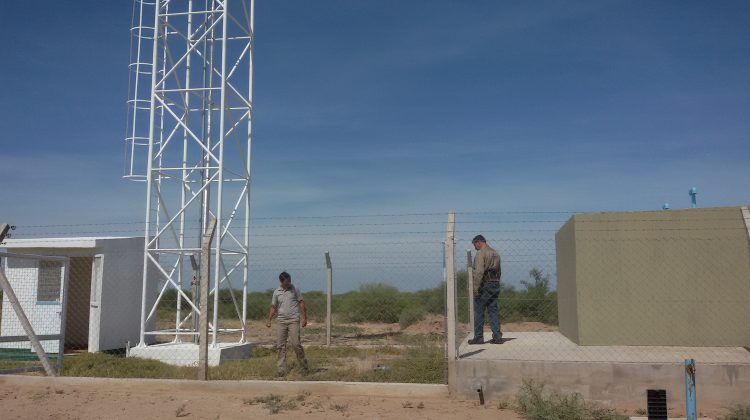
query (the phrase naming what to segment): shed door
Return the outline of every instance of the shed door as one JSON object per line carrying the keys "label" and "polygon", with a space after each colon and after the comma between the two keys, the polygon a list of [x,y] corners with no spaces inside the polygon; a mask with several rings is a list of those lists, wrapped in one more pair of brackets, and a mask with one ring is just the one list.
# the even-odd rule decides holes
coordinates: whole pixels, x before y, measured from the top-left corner
{"label": "shed door", "polygon": [[92,264],[91,287],[90,301],[89,330],[88,348],[89,352],[98,352],[100,348],[101,324],[101,300],[102,290],[103,268],[103,254],[98,254],[94,256]]}

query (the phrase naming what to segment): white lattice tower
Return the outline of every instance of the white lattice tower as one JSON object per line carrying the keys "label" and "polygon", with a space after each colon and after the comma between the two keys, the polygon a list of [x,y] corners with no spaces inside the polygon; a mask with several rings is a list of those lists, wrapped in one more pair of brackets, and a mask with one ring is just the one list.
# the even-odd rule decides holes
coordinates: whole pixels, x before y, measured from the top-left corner
{"label": "white lattice tower", "polygon": [[[239,332],[240,342],[245,342],[247,301],[250,200],[252,87],[253,67],[253,0],[134,0],[131,58],[131,74],[128,125],[126,136],[126,178],[145,180],[147,187],[140,346],[146,346],[146,336],[174,335],[176,342],[197,333],[192,321],[197,315],[197,296],[189,296],[185,291],[192,276],[190,257],[198,258],[201,234],[210,219],[217,218],[217,233],[212,245],[210,297],[213,301],[213,311],[210,315],[211,341],[215,345],[221,332]],[[177,293],[174,328],[151,328],[164,295],[170,288]],[[220,289],[227,289],[240,324],[240,328],[222,328],[218,324]],[[152,278],[158,278],[159,293],[155,301],[148,292]],[[237,297],[234,292],[241,287],[243,296]]]}

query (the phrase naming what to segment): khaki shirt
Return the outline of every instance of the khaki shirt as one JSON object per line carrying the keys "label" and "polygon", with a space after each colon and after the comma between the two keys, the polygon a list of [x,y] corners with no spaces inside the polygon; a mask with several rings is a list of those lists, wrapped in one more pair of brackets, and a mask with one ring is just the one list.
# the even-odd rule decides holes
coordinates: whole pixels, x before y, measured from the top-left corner
{"label": "khaki shirt", "polygon": [[277,308],[277,317],[279,321],[299,321],[300,317],[299,302],[303,300],[302,294],[298,288],[291,284],[287,290],[280,287],[273,291],[271,305]]}
{"label": "khaki shirt", "polygon": [[489,280],[499,280],[501,271],[501,258],[499,253],[488,245],[485,245],[481,250],[477,251],[473,264],[473,290],[475,295],[479,294],[479,290],[482,283]]}

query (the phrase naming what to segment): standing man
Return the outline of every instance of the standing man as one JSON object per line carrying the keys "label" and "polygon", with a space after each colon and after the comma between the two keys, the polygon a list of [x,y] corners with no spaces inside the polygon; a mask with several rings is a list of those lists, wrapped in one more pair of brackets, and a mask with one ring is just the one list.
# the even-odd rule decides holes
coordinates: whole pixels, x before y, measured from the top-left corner
{"label": "standing man", "polygon": [[501,275],[500,256],[498,252],[487,244],[485,239],[482,235],[478,235],[473,238],[472,242],[477,252],[473,264],[473,292],[475,313],[474,338],[468,341],[469,344],[484,344],[483,334],[485,309],[487,310],[492,336],[491,344],[502,344],[502,334],[500,330],[498,299],[500,288],[500,279]]}
{"label": "standing man", "polygon": [[[291,276],[287,272],[283,272],[279,275],[280,287],[274,290],[266,326],[270,328],[273,317],[277,314],[278,322],[277,344],[278,356],[278,362],[277,367],[279,376],[284,376],[286,372],[287,339],[295,352],[296,356],[302,367],[303,374],[308,373],[308,365],[300,337],[300,327],[307,327],[307,313],[303,298],[298,288],[291,283]],[[300,311],[302,315],[300,324]]]}

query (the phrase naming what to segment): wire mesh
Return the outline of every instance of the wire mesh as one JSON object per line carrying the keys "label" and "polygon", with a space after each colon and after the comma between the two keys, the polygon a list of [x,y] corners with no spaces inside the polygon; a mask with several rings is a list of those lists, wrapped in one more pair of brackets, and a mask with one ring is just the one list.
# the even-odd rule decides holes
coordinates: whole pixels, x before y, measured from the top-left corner
{"label": "wire mesh", "polygon": [[[0,252],[0,269],[7,283],[0,290],[0,373],[16,373],[44,371],[43,364],[33,343],[33,338],[37,340],[49,363],[57,368],[62,367],[63,357],[63,348],[60,343],[64,341],[65,331],[65,313],[63,309],[65,305],[69,261],[65,258],[48,257]],[[32,330],[30,335],[28,327]]]}
{"label": "wire mesh", "polygon": [[[750,320],[750,254],[746,225],[730,208],[729,213],[704,211],[686,221],[676,212],[598,216],[564,213],[457,213],[454,254],[445,256],[446,214],[369,215],[254,219],[252,226],[247,295],[241,289],[244,273],[227,260],[228,280],[218,287],[218,346],[228,348],[249,344],[251,355],[215,361],[208,377],[215,379],[266,379],[278,377],[278,320],[266,327],[273,291],[279,287],[278,273],[287,271],[304,299],[308,321],[300,333],[308,369],[296,360],[290,347],[283,377],[296,380],[394,381],[443,383],[447,381],[447,345],[455,346],[459,359],[482,358],[501,360],[647,363],[673,363],[690,357],[701,363],[750,364],[746,326]],[[86,376],[196,378],[196,311],[191,304],[196,284],[188,256],[183,256],[183,274],[178,288],[157,274],[146,282],[147,330],[157,332],[147,336],[147,348],[164,348],[159,360],[146,360],[138,348],[142,299],[143,239],[136,236],[143,226],[125,221],[106,225],[18,226],[14,241],[43,236],[70,257],[70,281],[67,311],[65,374]],[[482,233],[501,256],[502,275],[498,303],[503,344],[470,345],[472,296],[469,279],[474,251],[470,238]],[[452,257],[455,275],[456,342],[446,343],[446,261]],[[90,249],[82,249],[78,235],[113,231],[136,238],[98,238]],[[326,326],[328,275],[325,258],[328,251],[332,267],[332,315],[330,345]],[[491,337],[488,324],[483,336]],[[42,294],[55,293],[43,287]]]}
{"label": "wire mesh", "polygon": [[[445,333],[445,294],[443,264],[444,214],[404,216],[372,216],[368,218],[269,220],[260,219],[253,224],[247,292],[243,301],[242,270],[234,270],[234,261],[224,261],[228,277],[218,288],[218,347],[229,348],[209,371],[212,379],[253,379],[277,377],[278,320],[274,319],[271,328],[266,326],[273,290],[279,287],[278,273],[287,271],[303,297],[309,323],[300,331],[309,369],[305,372],[290,348],[284,377],[291,379],[420,382],[442,383],[446,382]],[[137,237],[142,224],[119,222],[106,225],[20,226],[15,236],[20,241],[41,237],[64,252],[79,255],[71,258],[71,294],[68,318],[82,340],[68,342],[65,375],[194,378],[197,359],[196,308],[191,307],[196,281],[188,256],[175,256],[172,262],[161,261],[161,266],[176,267],[182,259],[182,274],[178,288],[154,269],[146,282],[146,335],[146,352],[139,344],[143,259],[143,239]],[[329,346],[326,327],[327,287],[326,251],[332,259],[332,320]],[[90,239],[73,235],[94,235],[98,232],[134,236],[119,238],[95,237],[85,250],[79,246]],[[249,344],[251,357],[232,361],[232,348]],[[213,312],[214,277],[212,265],[208,311]],[[209,340],[214,331],[210,325]]]}
{"label": "wire mesh", "polygon": [[[502,281],[498,304],[503,337],[502,344],[469,345],[468,340],[473,337],[469,299],[466,259],[459,251],[471,248],[470,240],[458,241],[456,259],[464,262],[464,268],[457,273],[458,313],[456,322],[463,334],[458,340],[459,357],[499,360],[642,363],[681,363],[684,359],[693,358],[704,364],[749,364],[750,355],[746,347],[750,341],[745,325],[750,321],[750,271],[747,227],[738,208],[667,212],[578,214],[556,222],[557,228],[551,231],[526,224],[531,229],[494,232],[489,228],[488,243],[500,252],[502,260]],[[484,325],[484,335],[489,336],[489,325]]]}

